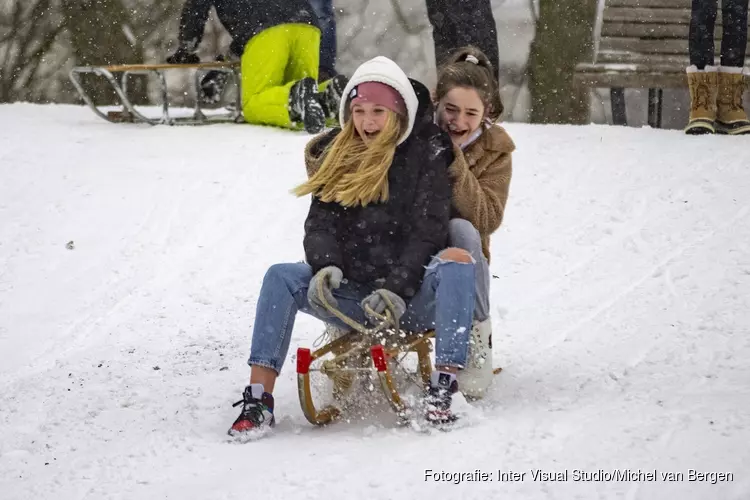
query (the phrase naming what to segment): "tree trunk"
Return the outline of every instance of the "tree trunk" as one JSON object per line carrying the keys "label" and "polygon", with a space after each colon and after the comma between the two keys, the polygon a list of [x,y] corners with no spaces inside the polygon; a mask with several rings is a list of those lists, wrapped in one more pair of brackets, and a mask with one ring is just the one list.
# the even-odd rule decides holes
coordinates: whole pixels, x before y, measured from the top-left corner
{"label": "tree trunk", "polygon": [[[130,63],[141,63],[142,56],[138,40],[129,40],[133,32],[133,27],[128,13],[120,0],[64,0],[62,6],[67,28],[70,38],[76,65],[85,66]],[[101,78],[93,75],[83,75],[82,83],[97,104],[116,104],[118,100],[110,85]],[[128,82],[128,94],[133,103],[145,103],[147,99],[147,91],[146,78],[142,76],[132,76]]]}
{"label": "tree trunk", "polygon": [[[9,0],[0,11],[0,102],[12,102],[19,100],[43,102],[50,84],[43,71],[57,43],[58,36],[64,27],[60,18],[55,9],[56,3],[51,0]],[[58,62],[54,61],[48,64],[53,66]]]}
{"label": "tree trunk", "polygon": [[536,24],[536,34],[531,49],[529,68],[529,86],[531,97],[531,111],[530,122],[535,123],[586,123],[589,118],[589,92],[575,88],[573,84],[573,74],[577,63],[590,60],[593,47],[593,28],[596,12],[597,0],[540,0],[539,17]]}

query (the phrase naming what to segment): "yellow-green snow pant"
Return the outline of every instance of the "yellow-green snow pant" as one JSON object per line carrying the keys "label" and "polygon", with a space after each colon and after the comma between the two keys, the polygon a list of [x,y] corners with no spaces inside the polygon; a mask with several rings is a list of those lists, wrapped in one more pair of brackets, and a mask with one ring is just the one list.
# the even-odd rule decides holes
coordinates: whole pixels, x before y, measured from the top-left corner
{"label": "yellow-green snow pant", "polygon": [[249,40],[241,57],[242,109],[245,121],[249,123],[270,125],[291,128],[296,128],[290,119],[288,104],[290,88],[302,78],[311,77],[317,81],[319,68],[319,49],[321,33],[317,27],[304,24],[282,24],[264,30]]}

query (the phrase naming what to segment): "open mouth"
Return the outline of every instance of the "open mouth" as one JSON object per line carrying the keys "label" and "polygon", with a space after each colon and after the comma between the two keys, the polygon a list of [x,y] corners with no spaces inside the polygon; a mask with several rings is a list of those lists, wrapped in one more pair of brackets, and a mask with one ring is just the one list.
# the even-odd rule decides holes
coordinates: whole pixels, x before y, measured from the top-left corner
{"label": "open mouth", "polygon": [[450,134],[451,139],[456,140],[463,138],[466,134],[466,131],[449,131],[449,136]]}
{"label": "open mouth", "polygon": [[452,139],[458,139],[466,135],[467,131],[468,130],[460,130],[455,127],[455,125],[451,124],[448,127],[448,132]]}
{"label": "open mouth", "polygon": [[365,137],[365,139],[372,140],[376,138],[379,135],[380,131],[376,131],[374,132],[366,132],[364,133]]}

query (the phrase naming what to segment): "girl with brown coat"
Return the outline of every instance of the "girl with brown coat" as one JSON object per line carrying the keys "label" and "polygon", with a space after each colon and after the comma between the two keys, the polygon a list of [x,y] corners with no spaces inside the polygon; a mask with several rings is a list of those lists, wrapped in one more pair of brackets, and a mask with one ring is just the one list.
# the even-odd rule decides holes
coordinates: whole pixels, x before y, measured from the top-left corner
{"label": "girl with brown coat", "polygon": [[489,300],[490,279],[489,270],[490,251],[489,244],[491,235],[502,224],[512,173],[511,155],[515,148],[514,143],[504,129],[495,123],[504,112],[492,66],[485,54],[470,45],[456,51],[444,66],[439,69],[437,86],[433,98],[436,104],[436,123],[451,136],[456,157],[448,169],[452,182],[452,206],[449,233],[450,246],[464,249],[470,253],[475,261],[476,281],[474,322],[472,330],[468,366],[458,374],[459,384],[465,396],[476,398],[484,396],[492,378],[492,345]]}

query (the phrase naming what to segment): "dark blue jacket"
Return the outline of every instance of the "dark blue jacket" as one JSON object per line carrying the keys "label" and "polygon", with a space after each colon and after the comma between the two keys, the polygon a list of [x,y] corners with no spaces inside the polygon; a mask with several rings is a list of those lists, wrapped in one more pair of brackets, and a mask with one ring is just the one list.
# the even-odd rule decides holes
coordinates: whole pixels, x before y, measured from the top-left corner
{"label": "dark blue jacket", "polygon": [[318,19],[306,0],[187,0],[184,5],[180,21],[179,36],[180,44],[190,52],[195,52],[201,41],[211,6],[215,7],[219,20],[232,37],[231,52],[237,56],[241,56],[248,41],[255,35],[268,28],[282,24],[297,23],[306,24],[318,27]]}

